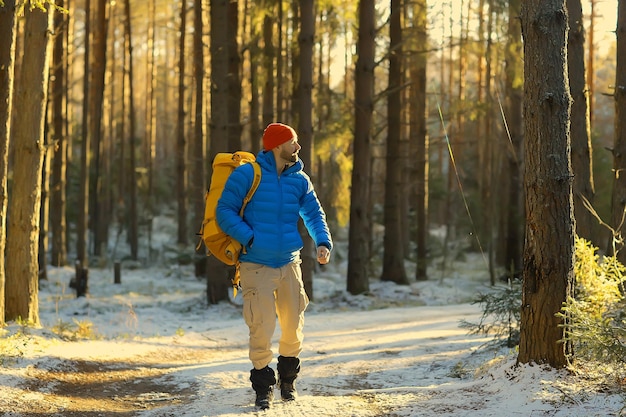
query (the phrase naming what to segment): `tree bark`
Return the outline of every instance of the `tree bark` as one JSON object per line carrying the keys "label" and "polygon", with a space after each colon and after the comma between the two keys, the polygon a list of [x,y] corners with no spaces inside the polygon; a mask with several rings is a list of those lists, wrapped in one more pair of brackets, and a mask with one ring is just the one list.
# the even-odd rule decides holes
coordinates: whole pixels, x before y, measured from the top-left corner
{"label": "tree bark", "polygon": [[5,267],[6,233],[8,201],[8,161],[11,132],[11,122],[15,60],[16,31],[17,27],[15,0],[4,0],[4,7],[0,7],[0,39],[4,39],[0,44],[0,328],[5,322],[5,284],[6,280]]}
{"label": "tree bark", "polygon": [[416,162],[409,168],[414,172],[412,176],[416,183],[416,190],[413,200],[413,204],[416,214],[416,230],[415,234],[416,248],[416,273],[415,277],[418,281],[427,279],[427,238],[429,234],[428,225],[428,197],[429,147],[429,141],[426,123],[426,83],[427,53],[424,46],[427,45],[427,0],[421,0],[413,5],[413,28],[414,32],[413,57],[410,72],[411,85],[410,96],[411,115],[410,120],[410,139],[411,155],[416,155]]}
{"label": "tree bark", "polygon": [[[49,237],[50,189],[50,161],[52,154],[47,125],[44,123],[43,143],[44,141],[41,183],[40,208],[39,212],[40,220],[39,218],[38,260],[38,280],[48,280],[47,270],[48,260]],[[48,103],[46,103],[46,107],[44,111],[44,120],[48,111]]]}
{"label": "tree bark", "polygon": [[249,47],[249,63],[250,61],[249,79],[251,92],[249,105],[250,119],[249,133],[250,137],[250,151],[255,155],[261,150],[261,141],[263,129],[260,124],[260,108],[259,85],[259,62],[261,56],[259,46],[259,35],[255,27],[251,25],[252,32]]}
{"label": "tree bark", "polygon": [[147,76],[146,87],[147,91],[146,96],[146,153],[145,157],[148,174],[148,187],[146,200],[149,225],[149,240],[148,247],[150,251],[152,247],[152,238],[153,218],[156,212],[157,196],[154,189],[154,185],[156,177],[155,165],[157,132],[157,120],[156,98],[157,78],[158,74],[156,60],[156,0],[149,0],[148,45],[147,61],[148,59],[146,78]]}
{"label": "tree bark", "polygon": [[263,38],[264,42],[263,57],[263,63],[265,83],[263,87],[262,104],[263,128],[274,121],[274,84],[275,80],[274,75],[274,70],[275,50],[273,44],[273,40],[274,22],[271,14],[275,0],[268,0],[266,6],[265,15],[263,23]]}
{"label": "tree bark", "polygon": [[128,240],[131,252],[131,257],[134,261],[138,259],[138,217],[137,194],[136,169],[137,167],[136,156],[137,150],[136,146],[137,142],[136,137],[136,111],[134,102],[135,92],[134,87],[133,52],[133,48],[131,28],[131,19],[130,0],[125,0],[124,5],[125,16],[124,27],[126,42],[126,49],[128,62],[128,86],[127,90],[129,107],[128,111],[129,115],[129,148],[128,146],[129,157],[128,176],[129,174],[128,188],[129,200],[130,202],[128,224]]}
{"label": "tree bark", "polygon": [[[229,151],[228,137],[229,109],[225,103],[229,103],[229,47],[228,28],[229,22],[228,18],[229,8],[228,1],[220,0],[212,0],[210,9],[211,23],[210,21],[211,33],[210,47],[211,57],[211,112],[209,161],[212,163],[217,153]],[[233,273],[233,269],[225,265],[211,255],[206,259],[207,265],[207,298],[210,305],[228,299],[229,275]],[[213,168],[209,167],[209,179]],[[200,214],[204,216],[204,209]]]}
{"label": "tree bark", "polygon": [[[276,96],[275,113],[277,121],[287,122],[286,118],[287,116],[284,107],[284,90],[285,76],[283,51],[287,52],[288,48],[285,45],[283,35],[286,31],[284,27],[284,21],[283,2],[279,0],[274,2],[277,9],[276,20],[277,41],[275,58],[276,66],[276,75],[275,92]],[[298,2],[292,2],[292,9],[295,9],[297,15]]]}
{"label": "tree bark", "polygon": [[405,169],[401,140],[401,118],[402,58],[402,47],[401,0],[391,0],[390,19],[389,74],[387,102],[388,135],[387,142],[384,211],[384,243],[383,266],[381,280],[403,285],[408,285],[409,283],[404,266],[404,250],[403,225],[408,222],[402,218],[402,200],[404,196],[402,180],[402,174]]}
{"label": "tree bark", "polygon": [[507,271],[516,273],[522,269],[522,241],[523,219],[521,199],[522,191],[521,171],[522,167],[521,161],[523,136],[522,107],[523,85],[524,81],[522,59],[522,37],[519,17],[521,0],[509,0],[509,17],[506,52],[505,57],[505,93],[505,105],[509,138],[511,146],[507,147],[507,167],[509,174],[507,178],[507,203],[503,211],[505,220],[502,231],[504,248],[502,262]]}
{"label": "tree bark", "polygon": [[590,211],[585,208],[584,199],[593,205],[594,199],[594,186],[592,160],[592,149],[590,129],[588,92],[585,69],[585,32],[582,11],[581,0],[567,0],[567,6],[569,19],[568,54],[568,63],[569,85],[573,101],[571,111],[571,150],[572,167],[574,174],[573,190],[574,206],[574,213],[576,221],[576,232],[578,236],[592,242],[596,239],[592,227],[597,223]]}
{"label": "tree bark", "polygon": [[618,0],[618,14],[616,35],[617,39],[617,58],[614,96],[615,104],[615,131],[613,151],[613,168],[615,175],[613,186],[612,203],[612,225],[619,236],[614,236],[614,247],[610,248],[611,253],[617,253],[617,258],[622,264],[626,264],[626,249],[622,243],[616,243],[615,239],[622,240],[626,233],[626,119],[626,74],[626,0]]}
{"label": "tree bark", "polygon": [[[301,0],[300,5],[300,30],[298,38],[299,51],[297,56],[298,60],[299,78],[297,87],[298,91],[298,107],[297,111],[298,121],[297,130],[301,146],[300,157],[307,168],[314,183],[316,178],[316,171],[313,165],[314,146],[313,137],[313,121],[312,117],[313,105],[312,95],[313,91],[313,50],[315,38],[315,23],[314,0]],[[312,300],[314,299],[313,284],[313,273],[315,266],[315,250],[314,243],[305,228],[300,227],[304,242],[302,270],[304,284],[308,297]]]}
{"label": "tree bark", "polygon": [[88,267],[88,232],[89,226],[88,222],[89,202],[89,184],[91,155],[89,132],[89,110],[90,102],[89,98],[90,90],[89,85],[90,81],[91,49],[91,0],[85,0],[85,18],[84,27],[85,35],[83,60],[84,60],[82,114],[81,145],[80,176],[80,189],[78,199],[78,216],[76,228],[77,233],[76,242],[76,256],[77,260],[84,267]]}
{"label": "tree bark", "polygon": [[594,115],[595,101],[594,97],[595,83],[595,42],[594,38],[595,30],[595,18],[597,17],[595,9],[597,0],[589,0],[590,7],[589,26],[588,51],[591,51],[588,55],[587,76],[589,116],[590,120],[590,129],[593,129],[594,125]]}
{"label": "tree bark", "polygon": [[370,256],[369,245],[371,237],[370,183],[371,161],[370,143],[373,107],[373,94],[375,59],[375,2],[371,0],[359,0],[358,56],[355,69],[355,110],[354,147],[350,212],[348,268],[347,275],[347,291],[354,295],[369,292],[369,260]]}
{"label": "tree bark", "polygon": [[228,86],[228,149],[234,151],[240,149],[242,145],[241,138],[242,133],[241,114],[242,91],[241,80],[241,59],[238,41],[239,24],[238,0],[230,0],[228,4],[228,14],[227,18],[228,26],[227,36],[228,52]]}
{"label": "tree bark", "polygon": [[[51,256],[51,264],[58,267],[67,265],[67,242],[66,238],[67,228],[66,217],[67,155],[67,145],[68,141],[66,136],[65,107],[68,91],[66,87],[66,65],[67,56],[65,49],[66,33],[68,29],[68,16],[63,13],[56,13],[54,19],[54,31],[56,35],[54,41],[52,65],[54,76],[52,84],[52,130],[51,139],[54,144],[52,167],[50,203],[50,223],[52,235]],[[64,8],[64,0],[55,3]]]}
{"label": "tree bark", "polygon": [[176,160],[177,226],[177,243],[185,246],[188,242],[188,229],[187,225],[188,211],[187,203],[186,152],[185,125],[185,50],[186,17],[187,13],[186,0],[181,0],[180,5],[179,55],[178,70],[178,107],[176,131],[177,140],[176,143]]}
{"label": "tree bark", "polygon": [[483,178],[481,191],[483,220],[481,230],[477,231],[482,238],[476,241],[481,251],[483,250],[481,246],[486,244],[490,281],[491,285],[495,285],[494,244],[493,234],[495,228],[496,210],[493,191],[495,188],[496,156],[494,150],[492,130],[493,121],[492,78],[493,36],[494,19],[493,0],[489,0],[488,4],[487,43],[485,53],[485,114],[482,121],[484,124],[484,134],[482,144],[482,149],[483,161],[479,168]]}
{"label": "tree bark", "polygon": [[522,4],[521,13],[522,31],[524,38],[524,83],[525,160],[526,166],[524,182],[526,201],[526,219],[520,339],[518,362],[527,363],[547,364],[555,368],[561,368],[567,365],[567,354],[571,352],[568,344],[562,342],[564,334],[564,320],[556,316],[566,299],[572,295],[574,258],[574,226],[572,192],[572,175],[570,159],[569,126],[571,100],[567,78],[566,47],[568,27],[565,0],[529,0]]}
{"label": "tree bark", "polygon": [[45,149],[44,142],[44,127],[47,98],[49,70],[49,56],[53,11],[47,4],[44,11],[37,8],[26,12],[24,35],[24,49],[20,80],[15,91],[15,108],[29,110],[20,113],[21,117],[16,119],[13,132],[15,146],[14,151],[15,164],[14,169],[12,196],[9,208],[10,216],[7,237],[6,282],[6,320],[16,320],[20,318],[34,325],[39,325],[38,288],[38,256],[42,166]]}
{"label": "tree bark", "polygon": [[93,60],[90,66],[90,75],[91,79],[89,85],[90,91],[89,98],[90,102],[89,109],[89,139],[93,154],[94,176],[89,176],[91,181],[90,188],[91,203],[89,207],[90,228],[93,236],[93,253],[98,256],[102,255],[102,247],[106,249],[106,245],[104,229],[107,225],[106,212],[101,210],[106,205],[106,195],[102,193],[101,157],[103,144],[102,135],[103,104],[104,98],[108,24],[107,7],[108,0],[97,0],[93,21],[94,25],[93,36]]}

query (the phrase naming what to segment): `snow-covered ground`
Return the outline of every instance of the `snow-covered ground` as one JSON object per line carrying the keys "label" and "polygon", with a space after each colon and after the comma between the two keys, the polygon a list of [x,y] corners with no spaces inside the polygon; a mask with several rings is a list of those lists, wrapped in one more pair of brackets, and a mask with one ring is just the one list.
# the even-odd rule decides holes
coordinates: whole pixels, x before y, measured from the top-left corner
{"label": "snow-covered ground", "polygon": [[[470,335],[458,326],[461,319],[477,321],[481,314],[480,306],[470,303],[478,292],[489,291],[489,281],[482,256],[471,254],[450,264],[443,273],[433,268],[431,280],[402,287],[372,279],[370,295],[352,296],[345,292],[345,248],[339,243],[330,265],[316,274],[314,286],[315,301],[307,309],[301,374],[297,382],[299,397],[296,402],[284,403],[277,399],[270,411],[255,411],[249,380],[250,363],[247,357],[247,329],[241,317],[240,298],[214,305],[206,305],[205,282],[194,277],[192,266],[180,266],[167,261],[172,254],[164,250],[150,267],[122,267],[122,284],[114,284],[113,267],[89,269],[89,296],[77,299],[68,285],[73,273],[73,268],[49,268],[49,281],[42,283],[40,291],[41,329],[33,329],[14,323],[0,331],[0,416],[220,416],[225,417],[255,414],[270,416],[552,416],[564,417],[626,416],[625,393],[588,377],[538,366],[515,366],[516,352],[504,349],[493,351],[483,347],[491,338]],[[165,241],[176,234],[166,227],[156,228],[155,241]]]}

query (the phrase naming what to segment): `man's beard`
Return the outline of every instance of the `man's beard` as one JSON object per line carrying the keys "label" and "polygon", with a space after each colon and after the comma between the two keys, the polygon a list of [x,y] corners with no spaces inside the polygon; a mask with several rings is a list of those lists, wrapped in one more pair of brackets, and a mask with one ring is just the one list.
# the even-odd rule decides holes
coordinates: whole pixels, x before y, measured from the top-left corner
{"label": "man's beard", "polygon": [[298,153],[292,153],[282,150],[280,156],[283,160],[288,161],[292,163],[294,163],[296,162],[298,157],[297,154]]}

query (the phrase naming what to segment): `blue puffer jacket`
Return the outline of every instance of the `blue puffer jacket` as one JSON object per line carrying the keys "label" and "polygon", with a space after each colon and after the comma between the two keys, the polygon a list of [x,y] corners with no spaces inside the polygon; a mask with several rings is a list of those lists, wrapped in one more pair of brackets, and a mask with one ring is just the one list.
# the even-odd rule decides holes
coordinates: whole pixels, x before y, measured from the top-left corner
{"label": "blue puffer jacket", "polygon": [[325,246],[332,250],[332,239],[326,221],[325,215],[308,176],[303,170],[304,165],[300,160],[278,175],[273,153],[261,151],[257,157],[262,173],[261,181],[257,190],[245,209],[243,219],[239,214],[243,200],[252,184],[253,168],[249,163],[236,169],[229,177],[216,209],[216,218],[221,229],[245,246],[252,240],[252,245],[246,248],[246,253],[240,254],[240,261],[257,263],[276,268],[283,266],[297,259],[304,244],[297,227],[300,216],[317,246]]}

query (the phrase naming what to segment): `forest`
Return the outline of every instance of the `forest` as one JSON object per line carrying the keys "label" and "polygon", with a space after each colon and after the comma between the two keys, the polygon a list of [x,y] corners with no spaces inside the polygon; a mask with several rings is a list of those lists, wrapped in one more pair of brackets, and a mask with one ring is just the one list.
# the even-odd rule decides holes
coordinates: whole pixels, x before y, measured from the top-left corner
{"label": "forest", "polygon": [[[206,279],[208,304],[228,299],[230,269],[195,247],[214,155],[242,149],[258,154],[263,128],[274,120],[289,124],[298,131],[302,158],[334,230],[348,228],[347,292],[366,294],[374,271],[381,271],[378,278],[401,285],[430,278],[435,254],[449,260],[467,251],[480,252],[492,282],[522,277],[524,283],[520,361],[565,366],[568,344],[563,342],[563,318],[556,314],[573,292],[575,235],[583,238],[624,262],[626,251],[622,251],[626,201],[626,131],[626,36],[626,1],[617,0],[609,16],[599,14],[600,1],[569,0],[329,1],[161,1],[57,0],[53,2],[2,0],[0,18],[0,324],[17,320],[38,324],[38,282],[47,279],[46,266],[76,265],[77,278],[89,269],[127,259],[144,266],[156,260],[151,245],[155,216],[165,214],[176,219],[177,233],[170,238],[181,263],[194,263],[197,276]],[[303,249],[303,276],[310,298],[316,265],[310,238]],[[594,26],[617,15],[610,38]],[[436,244],[429,236],[433,229],[444,230],[444,244]],[[129,245],[128,254],[116,250],[121,238]]]}

